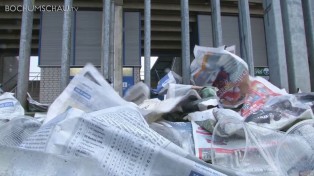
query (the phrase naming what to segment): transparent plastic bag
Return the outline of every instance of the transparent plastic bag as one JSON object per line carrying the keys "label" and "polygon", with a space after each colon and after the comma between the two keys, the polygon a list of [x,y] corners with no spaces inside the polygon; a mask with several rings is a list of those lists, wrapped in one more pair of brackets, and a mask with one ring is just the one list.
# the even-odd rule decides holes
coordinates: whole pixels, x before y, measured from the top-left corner
{"label": "transparent plastic bag", "polygon": [[0,126],[0,145],[5,146],[16,146],[20,145],[23,141],[24,140],[31,135],[37,130],[39,129],[42,124],[41,122],[31,117],[25,116],[19,116],[21,117],[16,117],[11,120]]}
{"label": "transparent plastic bag", "polygon": [[142,103],[146,100],[149,99],[150,93],[150,91],[147,85],[142,82],[140,82],[136,84],[128,89],[124,97],[123,98],[127,101],[133,102],[134,103],[138,105]]}
{"label": "transparent plastic bag", "polygon": [[261,109],[253,113],[245,118],[245,122],[253,123],[257,125],[273,129],[281,130],[293,125],[296,122],[301,120],[310,119],[314,118],[314,116],[310,106],[297,100],[296,96],[289,94],[287,95],[277,96],[269,98],[268,100]]}
{"label": "transparent plastic bag", "polygon": [[63,156],[59,156],[52,154],[40,152],[21,149],[20,148],[1,146],[0,144],[0,157],[1,155],[0,164],[0,175],[11,176],[23,176],[21,175],[30,176],[103,176],[103,171],[98,162],[89,158],[79,159],[71,158],[67,158]]}
{"label": "transparent plastic bag", "polygon": [[300,122],[292,127],[288,130],[285,137],[278,147],[276,157],[278,165],[282,171],[282,175],[295,176],[310,176],[314,175],[314,120],[307,120]]}
{"label": "transparent plastic bag", "polygon": [[253,125],[234,119],[229,118],[225,118],[220,120],[215,127],[213,134],[212,143],[212,155],[212,164],[221,166],[240,171],[247,174],[260,175],[280,175],[280,171],[275,161],[275,156],[278,143],[284,135],[284,133],[277,131]]}
{"label": "transparent plastic bag", "polygon": [[194,155],[194,144],[193,140],[192,127],[190,122],[173,122],[162,120],[164,121],[158,121],[160,122],[150,124],[150,128],[151,128],[158,133],[172,142],[182,148],[189,153],[189,154]]}

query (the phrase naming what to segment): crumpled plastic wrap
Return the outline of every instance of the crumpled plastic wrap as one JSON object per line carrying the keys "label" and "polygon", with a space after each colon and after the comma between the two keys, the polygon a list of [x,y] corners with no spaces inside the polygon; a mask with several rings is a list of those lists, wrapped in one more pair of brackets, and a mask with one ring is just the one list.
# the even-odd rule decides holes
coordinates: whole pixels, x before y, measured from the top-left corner
{"label": "crumpled plastic wrap", "polygon": [[203,86],[208,85],[213,86],[218,88],[217,96],[221,99],[222,104],[226,107],[236,108],[244,102],[245,97],[248,92],[249,86],[249,79],[248,66],[241,58],[226,50],[224,50],[224,47],[216,48],[205,47],[195,46],[194,50],[194,54],[195,58],[191,64],[191,77],[194,82],[197,86]]}
{"label": "crumpled plastic wrap", "polygon": [[14,97],[12,93],[6,92],[1,95],[0,96],[0,119],[5,120],[10,120],[15,117],[18,116],[23,116],[24,114],[24,110],[19,101]]}
{"label": "crumpled plastic wrap", "polygon": [[20,145],[23,141],[37,130],[39,129],[42,124],[42,123],[35,119],[31,117],[25,116],[19,116],[12,119],[1,126],[1,123],[0,126],[0,145],[4,146],[8,146],[15,147]]}
{"label": "crumpled plastic wrap", "polygon": [[296,96],[292,95],[283,95],[281,96],[277,96],[269,98],[268,100],[261,109],[251,114],[245,118],[245,122],[252,123],[269,128],[279,130],[284,129],[291,126],[296,122],[307,119],[313,119],[314,117],[313,112],[310,105],[302,103],[297,100]]}

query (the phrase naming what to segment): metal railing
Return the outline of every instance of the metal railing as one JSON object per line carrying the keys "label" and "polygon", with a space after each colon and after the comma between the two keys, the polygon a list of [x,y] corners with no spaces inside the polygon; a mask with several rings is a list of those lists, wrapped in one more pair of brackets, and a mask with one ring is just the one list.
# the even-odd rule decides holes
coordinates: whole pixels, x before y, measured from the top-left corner
{"label": "metal railing", "polygon": [[30,72],[29,75],[29,81],[40,81],[41,79],[41,72]]}
{"label": "metal railing", "polygon": [[[27,91],[29,92],[33,92],[35,88],[35,81],[40,81],[41,79],[41,72],[30,72],[29,75],[29,79],[28,88],[31,88]],[[9,92],[14,93],[15,98],[17,95],[17,83],[12,90]],[[17,74],[16,75],[17,77]]]}
{"label": "metal railing", "polygon": [[[16,82],[17,78],[18,73],[17,73],[14,75],[9,79],[3,83],[2,82],[2,87],[3,89],[7,87],[7,85],[8,85],[13,81],[15,80]],[[16,85],[16,84],[15,83],[15,85]]]}

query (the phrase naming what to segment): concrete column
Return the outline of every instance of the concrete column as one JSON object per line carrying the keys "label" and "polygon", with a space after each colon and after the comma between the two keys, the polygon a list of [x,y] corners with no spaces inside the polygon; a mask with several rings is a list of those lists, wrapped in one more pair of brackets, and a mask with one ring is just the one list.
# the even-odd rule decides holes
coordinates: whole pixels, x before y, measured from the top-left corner
{"label": "concrete column", "polygon": [[[72,25],[72,11],[70,10],[66,11],[64,11],[63,26],[62,45],[61,65],[61,78],[60,91],[62,92],[67,86],[69,82],[70,70],[71,49],[71,43],[72,29],[71,31]],[[70,9],[71,9],[73,2],[73,0],[64,0],[64,6]]]}
{"label": "concrete column", "polygon": [[115,14],[114,16],[115,8],[114,0],[111,1],[111,7],[110,5],[111,10],[110,18],[110,34],[109,32],[110,37],[109,50],[110,50],[109,55],[109,71],[108,76],[110,81],[112,82],[114,81],[113,77],[114,71],[114,25],[115,21],[114,23]]}
{"label": "concrete column", "polygon": [[251,27],[250,16],[249,5],[248,0],[239,0],[238,4],[239,12],[239,16],[240,36],[240,42],[241,48],[240,46],[241,51],[241,55],[243,59],[247,62],[249,70],[250,75],[253,76],[254,76],[254,69],[253,50],[252,42]]}
{"label": "concrete column", "polygon": [[150,66],[151,48],[151,0],[145,0],[144,19],[145,17],[144,28],[144,50],[144,66],[145,64],[144,71],[144,80],[147,86],[151,87],[151,77]]}
{"label": "concrete column", "polygon": [[183,75],[182,73],[183,80],[183,84],[190,84],[190,42],[189,23],[189,1],[187,0],[181,0],[181,37],[182,43],[181,41],[182,47],[181,46],[182,54],[182,69]]}
{"label": "concrete column", "polygon": [[284,30],[284,34],[286,53],[287,63],[289,82],[289,89],[291,93],[297,92],[298,87],[304,92],[308,92],[311,90],[309,69],[307,49],[305,35],[305,30],[303,16],[302,5],[301,0],[291,0],[287,1],[285,0],[281,0],[282,14]]}
{"label": "concrete column", "polygon": [[3,74],[4,76],[3,71],[3,65],[4,67],[3,57],[0,56],[0,84],[3,84]]}
{"label": "concrete column", "polygon": [[109,47],[110,41],[110,34],[109,36],[110,30],[110,14],[111,10],[110,6],[111,4],[110,0],[103,0],[103,4],[102,23],[102,32],[101,51],[101,72],[105,79],[110,78],[108,77],[109,71],[109,51],[110,45]]}
{"label": "concrete column", "polygon": [[286,60],[285,47],[283,29],[281,11],[280,0],[263,0],[264,16],[264,24],[266,40],[267,54],[268,62],[270,73],[270,81],[276,86],[280,88],[284,88],[288,91],[289,90],[288,81],[287,69]]}
{"label": "concrete column", "polygon": [[122,94],[122,71],[123,65],[122,61],[123,57],[123,9],[121,5],[116,5],[115,10],[115,21],[114,26],[115,24],[114,41],[115,41],[114,46],[114,88],[121,96]]}
{"label": "concrete column", "polygon": [[211,0],[211,9],[212,13],[211,17],[212,19],[212,23],[213,41],[214,47],[218,47],[223,45],[222,36],[221,16],[220,4],[220,0]]}
{"label": "concrete column", "polygon": [[[24,10],[22,13],[22,21],[20,38],[19,59],[18,75],[17,88],[17,98],[20,102],[23,107],[26,108],[27,103],[26,101],[28,88],[29,72],[30,59],[31,49],[32,29],[33,27],[33,11]],[[26,7],[32,7],[36,1],[32,0],[24,0],[23,2],[23,6]]]}
{"label": "concrete column", "polygon": [[313,14],[314,4],[313,0],[302,0],[303,9],[305,29],[306,35],[306,39],[308,55],[309,62],[311,86],[311,91],[314,92],[314,18]]}

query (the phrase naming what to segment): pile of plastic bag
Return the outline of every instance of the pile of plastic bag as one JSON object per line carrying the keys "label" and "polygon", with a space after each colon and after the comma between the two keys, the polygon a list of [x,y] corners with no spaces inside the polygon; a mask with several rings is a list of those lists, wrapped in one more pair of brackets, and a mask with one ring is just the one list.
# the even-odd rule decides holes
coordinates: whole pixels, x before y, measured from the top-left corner
{"label": "pile of plastic bag", "polygon": [[[199,96],[195,95],[192,99],[184,99],[183,103],[179,103],[170,113],[164,114],[162,119],[166,120],[177,121],[188,120],[192,127],[193,144],[195,156],[214,165],[234,170],[243,174],[256,175],[314,175],[314,166],[313,162],[314,154],[314,117],[313,113],[314,101],[314,93],[306,93],[288,94],[287,92],[276,87],[262,77],[252,77],[248,75],[248,68],[246,63],[240,58],[222,47],[220,48],[209,48],[196,46],[194,50],[195,58],[191,65],[191,75],[193,86],[184,85],[174,84],[163,85],[169,88],[164,101],[168,101],[175,96],[169,96],[177,93],[179,95],[191,94],[192,87],[197,87]],[[211,94],[211,105],[204,108],[192,108],[191,104],[200,104],[208,98],[203,96],[200,90],[205,89],[216,90],[215,94]],[[183,108],[186,104],[190,108]],[[216,103],[212,102],[216,99]]]}
{"label": "pile of plastic bag", "polygon": [[[25,116],[23,108],[11,94],[5,93],[0,96],[0,175],[181,175],[314,175],[314,93],[304,93],[290,94],[276,87],[263,78],[249,76],[247,64],[240,58],[223,47],[217,48],[209,48],[196,46],[194,50],[195,58],[191,64],[191,85],[181,85],[181,77],[172,71],[161,79],[156,89],[151,90],[143,83],[139,83],[130,88],[123,98],[119,96],[92,65],[86,65],[78,75],[74,77],[68,86],[50,106],[46,115],[36,118]],[[39,111],[44,111],[47,106],[31,100]],[[151,91],[163,98],[149,99]]]}

